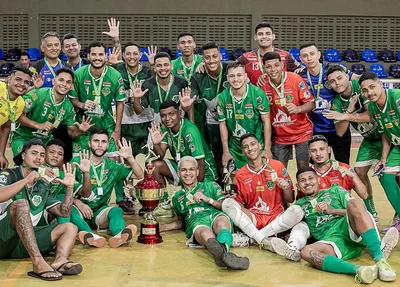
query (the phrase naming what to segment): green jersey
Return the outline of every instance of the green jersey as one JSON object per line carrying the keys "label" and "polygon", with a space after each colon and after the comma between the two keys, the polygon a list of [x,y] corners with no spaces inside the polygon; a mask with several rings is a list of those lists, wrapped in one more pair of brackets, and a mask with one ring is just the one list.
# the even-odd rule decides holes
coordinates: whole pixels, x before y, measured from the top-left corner
{"label": "green jersey", "polygon": [[[376,128],[377,126],[376,122],[362,123],[350,122],[354,129],[358,131],[366,140],[373,141],[380,139],[380,135]],[[358,82],[358,78],[350,82],[352,87],[351,92],[351,97],[358,96],[358,101],[355,107],[355,113],[362,113],[366,111],[365,105],[368,105],[369,101],[368,99],[362,96],[361,89]],[[348,99],[344,98],[341,94],[337,94],[334,99],[332,103],[332,110],[336,111],[340,113],[346,113],[350,102],[350,98]],[[334,120],[335,124],[340,121]]]}
{"label": "green jersey", "polygon": [[192,84],[191,83],[191,79],[195,72],[197,67],[202,63],[202,56],[200,55],[195,54],[194,57],[192,64],[188,67],[184,64],[182,57],[182,56],[177,58],[177,59],[170,61],[173,66],[172,73],[176,75],[178,75],[182,77],[186,80],[188,85]]}
{"label": "green jersey", "polygon": [[370,102],[368,107],[370,115],[372,116],[377,123],[377,128],[380,133],[385,133],[390,140],[393,145],[400,146],[400,128],[399,124],[400,116],[400,89],[390,89],[386,91],[386,101],[384,106],[382,110],[378,107],[376,103]]}
{"label": "green jersey", "polygon": [[[0,204],[0,218],[7,207],[11,202],[15,200],[24,199],[28,201],[30,209],[30,214],[33,226],[36,226],[40,220],[44,211],[49,209],[61,203],[61,202],[52,195],[49,191],[49,186],[40,179],[31,187],[24,186],[13,198],[7,201]],[[0,172],[0,186],[8,186],[21,180],[24,178],[23,172],[21,167],[5,169]]]}
{"label": "green jersey", "polygon": [[203,73],[195,73],[191,80],[191,85],[190,85],[192,96],[198,95],[198,97],[194,105],[195,111],[195,122],[196,126],[200,127],[204,126],[204,123],[218,125],[218,115],[217,110],[218,94],[222,93],[224,89],[229,87],[226,74],[227,74],[226,68],[228,64],[226,63],[221,63],[221,67],[219,77],[215,78],[208,74],[207,70]]}
{"label": "green jersey", "polygon": [[159,85],[157,80],[157,76],[154,76],[144,81],[142,85],[142,90],[148,89],[148,91],[142,98],[141,104],[145,108],[150,107],[155,113],[159,114],[159,107],[161,103],[167,100],[172,100],[178,103],[179,101],[179,93],[183,88],[187,87],[187,83],[185,79],[179,76],[174,75],[170,81],[170,82],[166,91]]}
{"label": "green jersey", "polygon": [[313,237],[318,240],[322,240],[327,233],[332,231],[331,228],[333,228],[337,222],[341,220],[343,216],[317,212],[315,208],[318,203],[323,202],[327,202],[332,209],[347,209],[347,203],[352,197],[348,191],[342,187],[336,184],[327,189],[320,190],[316,198],[306,196],[296,202],[295,204],[300,206],[303,210],[305,215],[305,221],[307,224]]}
{"label": "green jersey", "polygon": [[90,70],[91,65],[87,65],[75,71],[74,88],[70,94],[70,98],[75,98],[84,103],[88,100],[94,101],[96,105],[94,109],[85,111],[81,110],[78,114],[78,121],[82,123],[82,116],[91,117],[91,123],[104,128],[114,130],[115,126],[115,122],[113,116],[113,110],[112,108],[114,100],[117,102],[125,102],[125,90],[123,80],[120,73],[115,69],[107,65],[104,67],[103,74],[97,79],[91,75]]}
{"label": "green jersey", "polygon": [[[112,192],[114,187],[116,183],[122,180],[128,180],[132,174],[132,170],[124,165],[110,159],[106,157],[104,157],[102,162],[96,166],[92,165],[90,169],[90,176],[91,182],[92,192],[90,196],[86,198],[81,197],[81,201],[86,204],[94,211],[108,204],[111,198]],[[83,184],[83,174],[78,168],[76,171],[76,180],[81,184]],[[80,163],[80,157],[74,157],[71,161],[71,163]]]}
{"label": "green jersey", "polygon": [[[53,182],[49,184],[49,186],[51,194],[58,198],[59,198],[59,196],[65,195],[66,187],[66,186],[60,183]],[[82,184],[76,181],[74,184],[74,193],[78,192],[82,187]],[[59,169],[58,170],[59,175],[58,178],[63,179],[64,179],[64,174],[63,170]],[[52,166],[45,164],[47,166],[54,169]]]}
{"label": "green jersey", "polygon": [[222,93],[218,95],[218,102],[217,109],[220,122],[225,121],[230,137],[230,141],[235,140],[239,142],[241,136],[247,133],[253,133],[261,144],[264,142],[263,134],[263,125],[260,116],[269,112],[270,109],[268,100],[263,90],[251,84],[246,84],[246,88],[245,93],[241,100],[236,99],[231,92],[231,88],[225,89]]}
{"label": "green jersey", "polygon": [[[62,124],[68,126],[73,126],[75,123],[75,114],[73,106],[69,99],[66,96],[60,103],[56,103],[55,100],[52,88],[42,88],[38,89],[35,89],[31,91],[23,97],[25,101],[25,109],[26,115],[29,119],[38,123],[51,122],[55,128]],[[51,131],[38,130],[19,124],[16,129],[13,137],[28,140],[34,138],[39,138],[46,142],[52,139],[52,135]]]}

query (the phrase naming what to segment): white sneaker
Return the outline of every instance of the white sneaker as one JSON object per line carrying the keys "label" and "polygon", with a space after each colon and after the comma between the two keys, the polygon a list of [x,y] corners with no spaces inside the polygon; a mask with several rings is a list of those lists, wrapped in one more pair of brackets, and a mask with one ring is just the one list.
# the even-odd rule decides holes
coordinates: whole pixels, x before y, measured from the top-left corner
{"label": "white sneaker", "polygon": [[231,247],[249,247],[249,245],[251,245],[253,240],[250,237],[243,233],[237,232],[232,234],[233,239]]}
{"label": "white sneaker", "polygon": [[385,258],[380,260],[376,264],[378,267],[378,275],[380,280],[383,281],[388,282],[395,281],[396,277],[396,270],[392,267],[390,265]]}
{"label": "white sneaker", "polygon": [[264,237],[261,242],[260,244],[260,248],[271,252],[275,253],[275,252],[271,244],[271,238]]}
{"label": "white sneaker", "polygon": [[392,220],[391,222],[391,226],[388,227],[384,229],[383,228],[381,232],[385,234],[391,227],[397,227],[399,225],[400,221],[400,219],[398,215],[395,215]]}
{"label": "white sneaker", "polygon": [[355,282],[359,284],[362,283],[369,284],[373,282],[378,276],[378,269],[377,265],[372,265],[374,266],[363,266],[359,267],[356,271]]}
{"label": "white sneaker", "polygon": [[397,245],[399,238],[399,232],[396,227],[391,227],[386,233],[384,237],[382,238],[381,243],[381,249],[385,259],[388,259],[390,255],[393,248]]}
{"label": "white sneaker", "polygon": [[272,247],[275,252],[280,255],[283,256],[292,261],[296,261],[297,262],[301,260],[300,251],[293,247],[291,247],[288,243],[283,240],[279,238],[272,238],[270,241]]}

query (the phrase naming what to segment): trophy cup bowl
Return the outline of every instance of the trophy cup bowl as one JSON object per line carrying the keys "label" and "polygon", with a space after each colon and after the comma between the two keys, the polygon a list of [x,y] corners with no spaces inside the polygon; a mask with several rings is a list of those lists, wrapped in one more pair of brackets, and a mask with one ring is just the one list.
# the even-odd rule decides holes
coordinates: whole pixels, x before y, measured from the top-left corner
{"label": "trophy cup bowl", "polygon": [[138,243],[147,244],[157,244],[162,242],[162,238],[159,231],[159,224],[153,216],[154,209],[158,206],[159,202],[163,195],[162,185],[153,177],[152,172],[154,168],[150,163],[146,167],[148,171],[143,180],[139,182],[136,186],[136,194],[137,198],[142,205],[146,211],[141,221],[140,234],[137,241]]}

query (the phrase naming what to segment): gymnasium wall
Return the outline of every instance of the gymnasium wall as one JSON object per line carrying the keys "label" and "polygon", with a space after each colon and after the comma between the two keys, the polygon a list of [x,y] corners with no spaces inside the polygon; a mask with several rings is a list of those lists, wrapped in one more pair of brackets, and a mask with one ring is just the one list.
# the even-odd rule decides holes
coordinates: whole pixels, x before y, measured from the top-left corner
{"label": "gymnasium wall", "polygon": [[316,42],[322,50],[332,47],[342,50],[349,47],[359,50],[370,48],[377,50],[388,48],[394,50],[400,49],[400,0],[355,0],[351,1],[291,0],[270,1],[264,0],[207,0],[187,1],[179,0],[168,1],[152,0],[132,1],[76,0],[59,1],[39,0],[1,0],[0,9],[0,47],[4,50],[17,47],[22,49],[30,47],[38,47],[41,35],[48,31],[55,31],[62,35],[68,32],[76,33],[84,47],[94,40],[100,40],[111,46],[111,40],[100,32],[108,30],[106,19],[113,16],[121,21],[120,33],[122,42],[133,39],[143,46],[153,44],[175,50],[176,36],[183,31],[191,31],[195,36],[199,45],[209,40],[215,40],[222,46],[231,50],[238,47],[249,49],[255,47],[252,37],[255,26],[262,20],[272,24],[277,35],[276,46],[286,50],[311,40]]}

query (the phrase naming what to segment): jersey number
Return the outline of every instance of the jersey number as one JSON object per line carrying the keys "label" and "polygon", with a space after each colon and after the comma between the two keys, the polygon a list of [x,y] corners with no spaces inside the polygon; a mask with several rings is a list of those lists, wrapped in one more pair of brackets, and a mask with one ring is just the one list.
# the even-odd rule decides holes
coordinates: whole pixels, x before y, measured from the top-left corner
{"label": "jersey number", "polygon": [[41,116],[43,117],[46,116],[48,109],[47,107],[44,107],[44,110]]}

